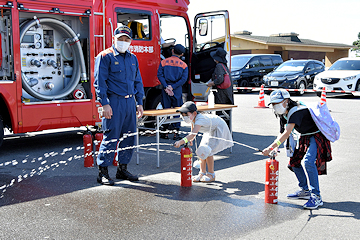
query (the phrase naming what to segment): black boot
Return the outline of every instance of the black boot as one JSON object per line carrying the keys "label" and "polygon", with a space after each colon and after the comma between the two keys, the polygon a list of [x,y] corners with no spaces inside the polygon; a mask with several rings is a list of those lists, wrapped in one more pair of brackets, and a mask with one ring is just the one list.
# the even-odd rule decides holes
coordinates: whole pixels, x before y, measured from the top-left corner
{"label": "black boot", "polygon": [[181,138],[179,133],[179,129],[175,129],[174,136],[173,135],[173,140],[180,140],[183,138]]}
{"label": "black boot", "polygon": [[169,139],[168,133],[164,133],[168,131],[167,130],[164,126],[161,126],[160,129],[160,138],[165,139]]}
{"label": "black boot", "polygon": [[120,179],[132,181],[138,181],[138,177],[133,175],[129,172],[127,170],[127,164],[118,164],[118,166],[116,176],[117,179]]}
{"label": "black boot", "polygon": [[110,186],[114,185],[114,181],[109,177],[108,171],[108,167],[105,167],[99,166],[99,174],[97,178],[97,182],[104,185],[110,185]]}

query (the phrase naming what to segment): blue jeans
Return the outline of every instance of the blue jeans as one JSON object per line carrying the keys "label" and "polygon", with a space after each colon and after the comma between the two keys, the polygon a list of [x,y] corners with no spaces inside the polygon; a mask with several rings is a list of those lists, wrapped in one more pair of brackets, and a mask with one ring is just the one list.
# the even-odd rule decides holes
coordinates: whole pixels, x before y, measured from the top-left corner
{"label": "blue jeans", "polygon": [[[317,151],[317,147],[316,142],[314,137],[311,137],[307,152],[304,157],[304,163],[308,178],[309,178],[310,188],[311,192],[315,194],[320,196],[319,183],[318,176],[318,172],[316,164]],[[307,178],[305,174],[304,170],[302,166],[298,167],[293,167],[293,170],[299,182],[299,187],[300,187],[305,190],[306,190],[310,189],[308,187]]]}

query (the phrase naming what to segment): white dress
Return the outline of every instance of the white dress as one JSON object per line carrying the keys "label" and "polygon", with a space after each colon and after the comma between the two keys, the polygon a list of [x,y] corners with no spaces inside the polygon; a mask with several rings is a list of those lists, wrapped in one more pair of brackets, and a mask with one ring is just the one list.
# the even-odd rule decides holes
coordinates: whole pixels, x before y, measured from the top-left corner
{"label": "white dress", "polygon": [[204,114],[198,113],[195,119],[195,125],[200,125],[201,127],[199,131],[204,134],[200,143],[200,146],[204,145],[208,145],[212,150],[209,156],[213,156],[215,154],[224,150],[224,149],[234,146],[233,141],[231,133],[225,121],[220,117],[216,115],[210,114]]}

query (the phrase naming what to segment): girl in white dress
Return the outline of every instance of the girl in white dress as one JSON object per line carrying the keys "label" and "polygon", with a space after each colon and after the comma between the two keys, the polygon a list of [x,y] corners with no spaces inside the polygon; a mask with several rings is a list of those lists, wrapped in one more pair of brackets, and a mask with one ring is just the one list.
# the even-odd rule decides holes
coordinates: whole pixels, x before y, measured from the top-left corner
{"label": "girl in white dress", "polygon": [[[176,111],[181,113],[181,116],[186,123],[191,123],[191,133],[182,139],[174,143],[174,146],[178,148],[189,141],[191,146],[198,132],[202,132],[203,136],[200,144],[196,152],[196,153],[200,158],[200,173],[192,178],[194,182],[210,182],[215,181],[214,164],[214,160],[213,155],[224,150],[225,149],[233,146],[233,142],[231,133],[225,121],[220,116],[209,114],[202,114],[197,112],[197,108],[194,102],[189,101],[182,105],[182,107]],[[208,170],[206,173],[206,165]]]}

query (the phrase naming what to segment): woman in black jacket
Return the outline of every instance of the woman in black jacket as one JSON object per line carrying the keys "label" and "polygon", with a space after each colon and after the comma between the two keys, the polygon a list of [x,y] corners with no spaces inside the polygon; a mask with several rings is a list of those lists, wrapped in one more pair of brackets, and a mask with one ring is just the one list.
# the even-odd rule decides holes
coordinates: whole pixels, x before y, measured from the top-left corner
{"label": "woman in black jacket", "polygon": [[[214,71],[212,75],[212,80],[208,83],[208,87],[214,87],[218,90],[214,93],[215,99],[215,104],[234,104],[233,87],[232,79],[231,78],[231,74],[227,66],[227,62],[226,57],[227,52],[223,49],[222,48],[218,48],[217,50],[210,53],[211,57],[213,58],[216,63],[216,66]],[[225,74],[229,74],[231,85],[226,89],[222,89],[216,87],[222,83],[223,83]],[[223,114],[220,112],[216,112],[217,116]],[[230,111],[226,111],[229,116],[230,116]],[[229,126],[229,121],[224,119],[227,123]]]}

